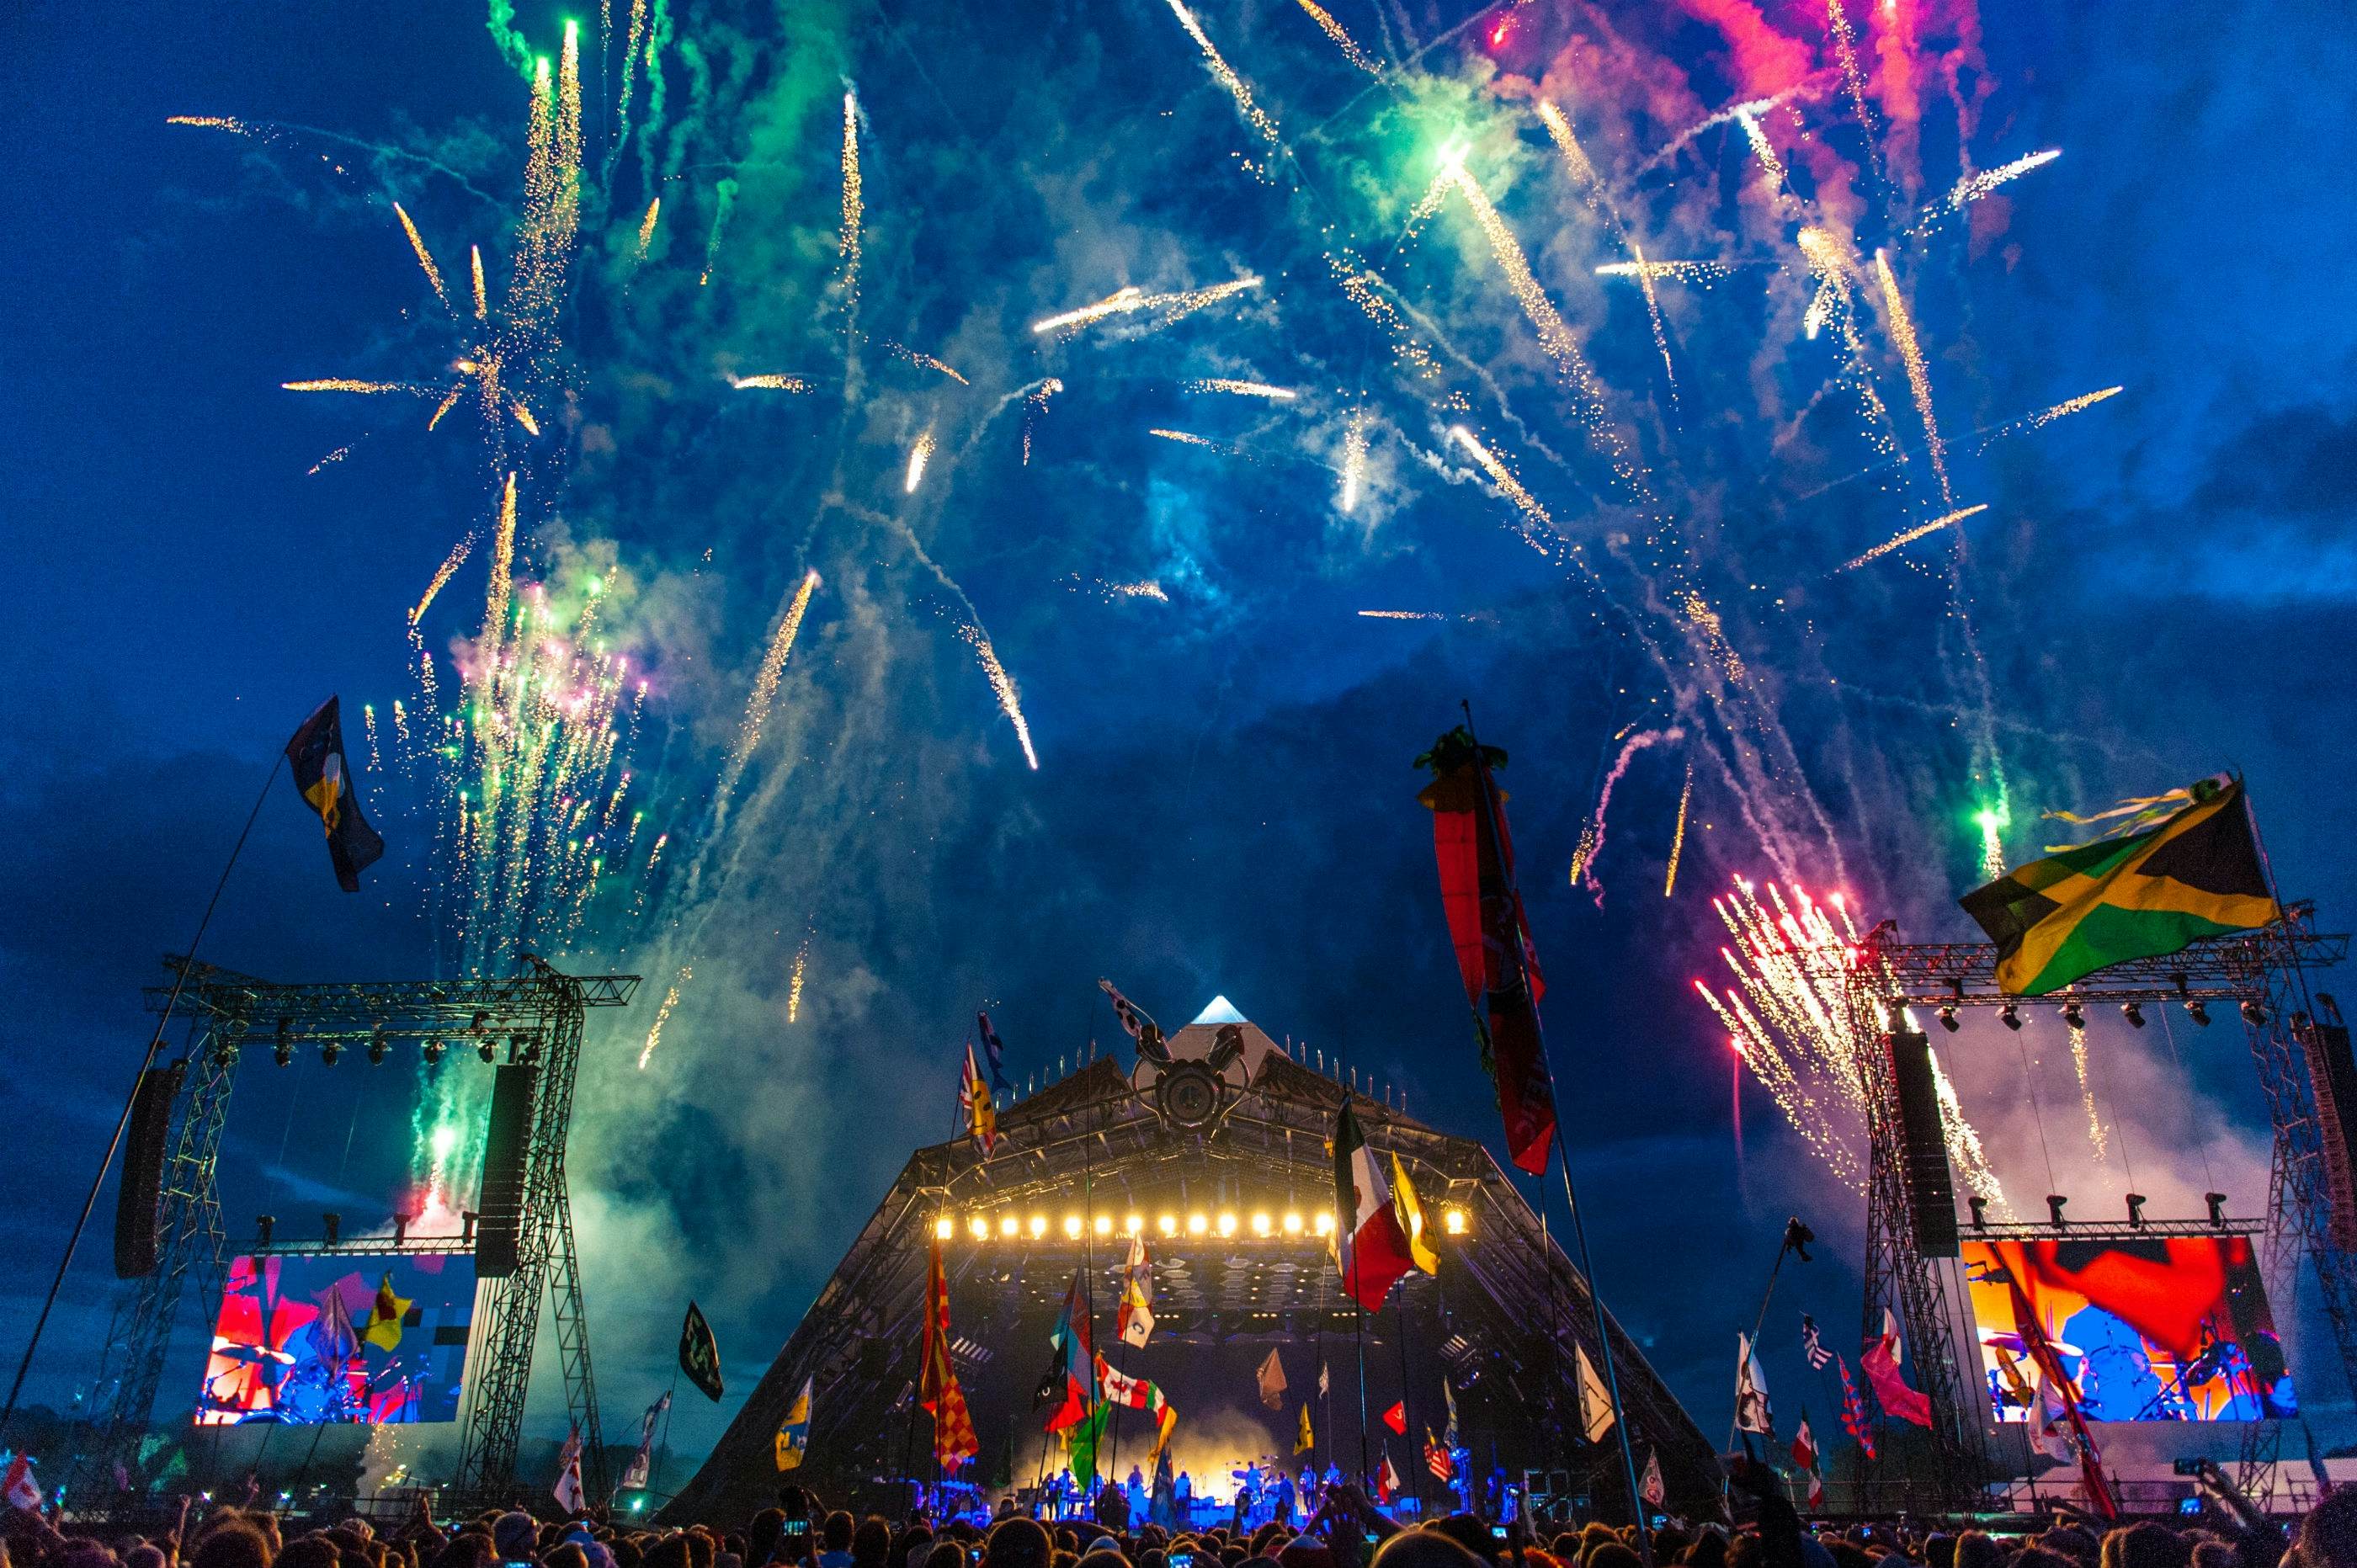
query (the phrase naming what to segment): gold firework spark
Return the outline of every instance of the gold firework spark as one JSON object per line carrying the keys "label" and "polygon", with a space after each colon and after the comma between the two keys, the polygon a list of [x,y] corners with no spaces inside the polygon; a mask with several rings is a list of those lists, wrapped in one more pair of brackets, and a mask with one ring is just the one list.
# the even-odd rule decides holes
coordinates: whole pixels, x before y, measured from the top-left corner
{"label": "gold firework spark", "polygon": [[784,373],[761,373],[749,376],[729,376],[731,389],[742,391],[779,391],[793,393],[805,393],[811,391],[811,383],[804,378]]}
{"label": "gold firework spark", "polygon": [[1569,882],[1575,888],[1579,886],[1587,864],[1595,850],[1595,825],[1592,820],[1584,823],[1570,861]]}
{"label": "gold firework spark", "polygon": [[323,378],[312,380],[282,382],[282,389],[297,392],[334,392],[365,394],[415,393],[422,390],[412,383],[366,381],[348,378]]}
{"label": "gold firework spark", "polygon": [[749,693],[737,739],[725,763],[715,791],[715,824],[724,822],[730,801],[759,744],[784,669],[814,591],[821,584],[820,575],[813,568],[802,577],[772,635]]}
{"label": "gold firework spark", "polygon": [[351,451],[351,446],[346,445],[333,449],[325,455],[307,471],[307,477],[317,477],[324,468],[348,458]]}
{"label": "gold firework spark", "polygon": [[1228,452],[1232,450],[1223,444],[1193,433],[1151,426],[1146,434],[1169,441],[1220,452]]}
{"label": "gold firework spark", "polygon": [[1717,282],[1730,276],[1735,269],[1726,263],[1696,260],[1648,261],[1640,252],[1638,261],[1600,264],[1593,270],[1597,276],[1637,278],[1641,281]]}
{"label": "gold firework spark", "polygon": [[2077,413],[2118,394],[2125,390],[2123,386],[2115,385],[2071,398],[2035,413],[1998,427],[1982,440],[1981,449],[2010,435],[2035,431],[2060,419]]}
{"label": "gold firework spark", "polygon": [[511,404],[511,412],[520,426],[529,435],[536,437],[541,434],[539,425],[526,406],[519,401]]}
{"label": "gold firework spark", "polygon": [[857,104],[855,93],[847,89],[844,95],[841,164],[841,209],[838,247],[846,308],[856,311],[858,296],[862,246],[863,199],[857,136]]}
{"label": "gold firework spark", "polygon": [[1363,408],[1353,411],[1346,426],[1340,509],[1346,513],[1353,512],[1362,494],[1369,446],[1367,430],[1368,417]]}
{"label": "gold firework spark", "polygon": [[1185,391],[1193,393],[1221,393],[1280,401],[1295,401],[1299,394],[1293,389],[1257,381],[1227,378],[1200,378],[1185,382]]}
{"label": "gold firework spark", "polygon": [[476,535],[470,532],[460,539],[434,575],[418,602],[409,613],[408,622],[411,627],[416,627],[435,599],[462,564],[469,553]]}
{"label": "gold firework spark", "polygon": [[1299,0],[1300,5],[1342,52],[1351,64],[1379,80],[1383,74],[1382,66],[1367,55],[1335,18],[1315,0]]}
{"label": "gold firework spark", "polygon": [[1840,570],[1854,570],[1929,534],[1957,524],[1987,510],[1987,503],[1981,503],[1967,508],[1957,510],[1901,532],[1883,543],[1844,564]]}
{"label": "gold firework spark", "polygon": [[516,475],[512,470],[506,476],[493,542],[493,555],[488,588],[482,638],[492,663],[497,664],[499,645],[506,627],[511,597],[514,542],[517,521]]}
{"label": "gold firework spark", "polygon": [[904,493],[913,494],[922,482],[928,464],[936,446],[935,433],[929,427],[918,436],[909,452],[904,480]]}
{"label": "gold firework spark", "polygon": [[1770,178],[1772,191],[1780,195],[1783,192],[1787,179],[1785,168],[1768,138],[1759,117],[1760,113],[1772,105],[1769,101],[1744,105],[1731,112],[1731,116],[1744,132],[1756,156]]}
{"label": "gold firework spark", "polygon": [[1845,83],[1851,97],[1854,112],[1870,150],[1877,146],[1876,124],[1867,96],[1867,81],[1857,56],[1856,33],[1839,0],[1826,0],[1829,26]]}
{"label": "gold firework spark", "polygon": [[1674,404],[1678,397],[1674,363],[1670,354],[1665,328],[1655,287],[1655,274],[1646,259],[1641,245],[1632,235],[1629,240],[1658,354],[1664,367],[1665,378]]}
{"label": "gold firework spark", "polygon": [[1887,313],[1891,338],[1904,364],[1919,415],[1925,429],[1927,451],[1944,506],[1955,506],[1945,462],[1945,448],[1938,431],[1927,364],[1906,306],[1883,251],[1875,252],[1875,264]]}
{"label": "gold firework spark", "polygon": [[1204,31],[1183,0],[1168,0],[1172,11],[1201,52],[1211,76],[1230,93],[1241,116],[1249,124],[1271,150],[1276,149],[1280,134],[1275,120],[1257,105],[1248,87],[1227,63]]}
{"label": "gold firework spark", "polygon": [[2086,1032],[2083,1024],[2068,1024],[2069,1044],[2087,1122],[2089,1138],[2096,1160],[2102,1163],[2107,1156],[2107,1140],[2092,1087],[2089,1067]]}
{"label": "gold firework spark", "polygon": [[487,319],[489,312],[487,289],[480,247],[473,244],[470,248],[470,260],[473,304],[475,317],[479,320]]}
{"label": "gold firework spark", "polygon": [[1536,111],[1581,192],[1592,208],[1601,210],[1603,182],[1600,175],[1578,141],[1566,115],[1552,101],[1541,99]]}
{"label": "gold firework spark", "polygon": [[1036,334],[1074,330],[1114,317],[1149,311],[1157,314],[1160,325],[1168,325],[1187,315],[1259,285],[1262,279],[1255,275],[1200,289],[1149,295],[1134,285],[1125,286],[1102,301],[1032,323],[1031,330]]}
{"label": "gold firework spark", "polygon": [[2035,152],[1994,168],[1965,177],[1942,199],[1909,233],[1917,236],[1927,234],[1942,221],[1960,211],[1966,206],[1987,196],[1997,188],[2060,158],[2062,149],[2055,148]]}
{"label": "gold firework spark", "polygon": [[651,200],[639,227],[637,238],[637,259],[642,262],[646,259],[659,220],[661,199],[657,197]]}
{"label": "gold firework spark", "polygon": [[1407,621],[1445,621],[1451,618],[1447,613],[1401,610],[1361,609],[1355,613],[1361,618]]}
{"label": "gold firework spark", "polygon": [[787,1021],[791,1024],[797,1021],[800,1003],[804,987],[812,940],[807,933],[793,958],[790,978]]}
{"label": "gold firework spark", "polygon": [[1001,709],[1013,726],[1030,769],[1037,770],[1039,764],[1027,720],[1020,706],[1019,693],[1013,679],[1001,663],[987,635],[977,623],[969,621],[961,625],[958,635],[974,649]]}
{"label": "gold firework spark", "polygon": [[439,270],[415,225],[400,203],[396,202],[392,206],[434,291],[447,309],[450,306],[450,302]]}
{"label": "gold firework spark", "polygon": [[675,982],[671,985],[652,1024],[638,1062],[640,1071],[645,1069],[659,1046],[662,1030],[672,1012],[678,1003],[682,988],[693,976],[693,963],[683,964]]}
{"label": "gold firework spark", "polygon": [[1024,393],[1026,406],[1021,433],[1021,452],[1022,465],[1028,467],[1031,458],[1035,419],[1045,414],[1049,398],[1064,390],[1064,384],[1059,378],[1045,378]]}
{"label": "gold firework spark", "polygon": [[938,371],[962,385],[971,384],[963,374],[939,359],[896,342],[887,345],[894,354],[910,363]]}
{"label": "gold firework spark", "polygon": [[[1449,428],[1448,438],[1462,446],[1526,521],[1520,532],[1532,548],[1555,560],[1564,547],[1550,515],[1498,457],[1463,425]],[[1576,544],[1568,547],[1576,553],[1579,549]]]}
{"label": "gold firework spark", "polygon": [[1694,784],[1694,765],[1688,760],[1665,876],[1664,898],[1673,897],[1685,835],[1688,813]]}

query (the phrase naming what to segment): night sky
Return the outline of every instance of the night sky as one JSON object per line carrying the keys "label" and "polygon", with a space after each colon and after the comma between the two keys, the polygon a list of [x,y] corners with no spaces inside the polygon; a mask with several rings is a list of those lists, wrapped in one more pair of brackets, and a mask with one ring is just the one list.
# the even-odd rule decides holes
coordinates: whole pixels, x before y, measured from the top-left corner
{"label": "night sky", "polygon": [[[2243,770],[2286,896],[2315,898],[2329,929],[2352,912],[2340,774],[2357,703],[2346,649],[2357,557],[2345,18],[2327,5],[1852,5],[1873,134],[1863,135],[1819,5],[1341,0],[1337,20],[1383,79],[1358,70],[1298,5],[1207,0],[1201,25],[1277,128],[1276,151],[1242,117],[1166,2],[655,6],[661,94],[638,72],[625,142],[616,114],[627,7],[600,87],[595,8],[32,4],[0,19],[0,493],[9,678],[0,682],[0,975],[15,1157],[0,1163],[0,1347],[13,1363],[144,1040],[137,990],[185,942],[275,750],[331,692],[389,848],[360,897],[336,888],[317,827],[282,778],[205,944],[213,961],[272,978],[415,977],[477,959],[436,843],[457,780],[413,753],[406,767],[386,716],[420,711],[407,616],[454,542],[493,526],[499,484],[519,473],[516,579],[576,607],[609,569],[599,633],[648,687],[607,788],[630,772],[640,833],[544,951],[648,977],[630,1014],[593,1020],[572,1152],[609,1435],[669,1381],[678,1311],[694,1294],[749,1389],[909,1151],[949,1134],[964,1035],[986,1004],[1018,1079],[1121,1037],[1095,980],[1104,974],[1174,1028],[1220,993],[1264,1026],[1402,1087],[1417,1115],[1497,1137],[1441,921],[1412,761],[1470,699],[1484,738],[1508,747],[1525,897],[1551,985],[1546,1015],[1603,1292],[1705,1429],[1727,1419],[1733,1337],[1797,1208],[1826,1240],[1781,1288],[1765,1343],[1779,1408],[1834,1417],[1800,1359],[1797,1312],[1853,1353],[1863,1202],[1829,1177],[1755,1083],[1737,1096],[1725,1036],[1688,983],[1719,972],[1711,898],[1732,876],[1797,878],[1917,940],[1966,940],[1953,897],[1979,879],[1975,812],[2006,794],[2014,861],[2059,840],[2040,813]],[[2179,1216],[2209,1182],[2264,1208],[2266,1124],[2237,1029],[2092,1039],[2111,1153],[2095,1161],[2060,1026],[1988,1025],[1942,1046],[1967,1110],[2017,1195],[2074,1194],[2074,1214],[2111,1213],[2129,1182]],[[501,292],[518,245],[531,90],[516,52],[553,54],[578,15],[590,62],[580,233],[529,381],[541,434],[470,403],[427,433],[435,396],[296,395],[280,382],[339,376],[441,385],[464,349],[468,245]],[[416,1069],[249,1067],[229,1133],[225,1199],[234,1236],[268,1210],[388,1213],[413,1169]],[[1523,313],[1464,200],[1410,212],[1450,149],[1496,204],[1602,391],[1590,405]],[[28,1388],[61,1403],[91,1374],[112,1283],[102,1208]],[[725,824],[716,781],[766,644],[806,570],[822,575]],[[452,705],[481,627],[490,545],[479,542],[419,626]],[[1953,505],[1943,501],[1873,266],[1886,250],[1927,359]],[[1814,225],[1838,238],[1859,352],[1803,329],[1816,286],[1795,238]],[[1127,313],[1071,336],[1029,324],[1135,286],[1151,295],[1260,281],[1185,315]],[[2357,1438],[2327,1338],[2299,1315],[2291,1356],[2320,1437]],[[865,231],[852,332],[837,226],[845,85],[856,86]],[[1649,257],[1726,263],[1725,276],[1657,284],[1674,397],[1616,220]],[[965,632],[978,628],[1018,687],[1039,766],[1028,767]],[[1963,177],[2049,147],[2062,157],[1926,223]],[[1373,267],[1403,337],[1354,306],[1329,257]],[[1987,510],[1852,572],[1844,563],[1913,524],[1985,502]],[[1603,177],[1584,188],[1534,113],[1559,103]],[[1591,890],[1567,875],[1627,736]],[[1545,510],[1521,514],[1448,432],[1462,424]],[[701,1450],[734,1409],[683,1401],[674,1442]],[[431,247],[457,308],[446,311],[410,253],[397,199]],[[1367,434],[1363,495],[1337,504],[1353,417]],[[1695,780],[1674,897],[1663,896],[1678,798]],[[2085,392],[2121,393],[2040,429],[2005,428]],[[1788,185],[1758,160],[1731,105],[1758,113]],[[1189,389],[1232,377],[1297,390],[1291,402]],[[664,991],[693,967],[644,1070],[637,1065]],[[234,115],[266,134],[167,126],[167,114]],[[551,1359],[529,1433],[563,1420]],[[807,392],[732,391],[730,377],[805,378]],[[787,1023],[789,977],[808,939],[806,990]]]}

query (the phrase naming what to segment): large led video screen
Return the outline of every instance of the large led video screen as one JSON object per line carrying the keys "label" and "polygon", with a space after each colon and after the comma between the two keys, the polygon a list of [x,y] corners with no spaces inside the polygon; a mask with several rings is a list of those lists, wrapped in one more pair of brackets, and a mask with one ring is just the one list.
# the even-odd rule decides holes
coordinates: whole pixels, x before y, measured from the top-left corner
{"label": "large led video screen", "polygon": [[197,1423],[386,1424],[455,1421],[458,1411],[476,1283],[473,1259],[466,1253],[364,1256],[347,1253],[273,1255],[233,1259],[224,1285],[195,1416]]}
{"label": "large led video screen", "polygon": [[2083,1417],[2099,1422],[2246,1421],[2298,1414],[2292,1379],[2274,1325],[2250,1237],[2232,1234],[2174,1239],[1964,1240],[1962,1251],[1990,1411],[2000,1423],[2054,1418],[2060,1401],[2039,1393],[2040,1373],[2025,1347],[2007,1279],[2018,1283],[2038,1326],[2055,1347],[2063,1371],[2076,1382]]}

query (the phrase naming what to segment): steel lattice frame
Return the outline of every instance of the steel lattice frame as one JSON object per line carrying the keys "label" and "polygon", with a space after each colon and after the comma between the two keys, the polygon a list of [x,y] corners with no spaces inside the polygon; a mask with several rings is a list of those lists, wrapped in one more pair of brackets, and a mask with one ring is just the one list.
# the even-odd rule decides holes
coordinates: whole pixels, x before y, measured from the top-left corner
{"label": "steel lattice frame", "polygon": [[[527,1148],[516,1273],[483,1283],[456,1488],[462,1501],[503,1502],[511,1490],[541,1296],[552,1284],[567,1412],[583,1434],[583,1482],[590,1497],[604,1498],[608,1489],[564,1157],[586,1008],[628,1005],[640,979],[632,975],[566,976],[528,954],[524,972],[510,976],[423,982],[273,983],[205,964],[167,960],[187,972],[176,1006],[188,1019],[184,1083],[173,1110],[159,1201],[159,1261],[116,1318],[103,1358],[75,1473],[81,1496],[114,1497],[117,1474],[135,1474],[188,1271],[198,1271],[201,1302],[210,1305],[222,1290],[230,1251],[214,1179],[219,1148],[241,1054],[254,1047],[361,1047],[393,1040],[432,1040],[457,1050],[487,1044],[514,1058],[535,1053],[541,1066]],[[165,1006],[165,989],[148,992],[151,1010]],[[354,1251],[400,1250],[361,1240]]]}
{"label": "steel lattice frame", "polygon": [[[2262,1262],[2272,1300],[2294,1300],[2301,1258],[2312,1262],[2345,1378],[2357,1392],[2357,1255],[2332,1244],[2320,1123],[2299,1031],[2313,1009],[2305,972],[2341,963],[2348,954],[2349,936],[2316,932],[2310,903],[2286,905],[2283,920],[2260,929],[2198,941],[2176,954],[2116,963],[2062,992],[2033,1000],[2008,995],[1996,983],[1996,949],[1988,944],[1900,944],[1879,926],[1858,952],[1842,955],[1851,1004],[1869,1024],[1867,1038],[1882,1034],[1892,1008],[2029,1007],[2094,1004],[2233,1006],[2240,1015],[2270,1117],[2274,1144]],[[1952,1342],[1939,1272],[1921,1259],[1911,1234],[1895,1119],[1872,1126],[1867,1318],[1870,1337],[1878,1294],[1940,1307],[1941,1337]],[[2246,1425],[2243,1469],[2245,1484],[2272,1477],[2281,1425],[2260,1420]],[[1916,1344],[1922,1345],[1928,1326],[1901,1312]],[[1957,1418],[1933,1396],[1935,1415],[1945,1427]],[[1982,1435],[1975,1402],[1969,1428],[1976,1446]]]}

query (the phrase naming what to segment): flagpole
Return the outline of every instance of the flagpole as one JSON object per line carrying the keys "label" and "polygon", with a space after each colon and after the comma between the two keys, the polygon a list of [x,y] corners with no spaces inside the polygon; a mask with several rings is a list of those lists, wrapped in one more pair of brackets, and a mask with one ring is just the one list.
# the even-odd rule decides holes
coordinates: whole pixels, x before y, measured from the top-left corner
{"label": "flagpole", "polygon": [[225,864],[186,953],[177,965],[174,982],[135,1077],[133,1085],[71,1232],[13,1380],[5,1407],[0,1409],[0,1434],[5,1434],[14,1415],[21,1391],[56,1300],[62,1286],[105,1179],[124,1136],[144,1076],[153,1066],[210,922],[285,757],[283,750],[274,757],[273,766]]}
{"label": "flagpole", "polygon": [[1367,1405],[1365,1367],[1364,1327],[1365,1308],[1355,1289],[1350,1291],[1353,1299],[1359,1391],[1359,1428],[1361,1469],[1359,1480],[1363,1487],[1369,1479],[1367,1458]]}
{"label": "flagpole", "polygon": [[[1404,1424],[1412,1432],[1414,1427],[1413,1413],[1408,1404],[1409,1391],[1409,1366],[1407,1344],[1408,1316],[1407,1291],[1410,1280],[1403,1280],[1398,1301],[1395,1305],[1402,1389],[1401,1407]],[[1420,1479],[1416,1484],[1420,1518],[1423,1487]],[[1410,1437],[1411,1450],[1416,1448],[1414,1440]]]}
{"label": "flagpole", "polygon": [[[1637,1523],[1637,1547],[1645,1568],[1653,1568],[1650,1532],[1643,1529],[1644,1512],[1626,1408],[1621,1397],[1608,1316],[1602,1303],[1558,1112],[1552,1133],[1579,1253],[1579,1265],[1596,1320],[1604,1374],[1614,1410],[1616,1430],[1633,1522]],[[1511,953],[1512,968],[1520,972],[1526,995],[1529,988],[1524,957],[1532,942],[1523,918],[1519,889],[1496,817],[1494,788],[1474,729],[1469,700],[1460,700],[1469,739],[1472,740],[1472,764],[1479,776],[1480,800],[1501,878],[1511,897],[1522,950]],[[1551,1111],[1555,1104],[1555,1077],[1535,997],[1531,1001],[1531,1018],[1548,1079]]]}
{"label": "flagpole", "polygon": [[680,1373],[679,1368],[675,1366],[670,1391],[664,1401],[662,1431],[658,1442],[646,1489],[651,1495],[660,1495],[659,1487],[662,1463],[667,1454],[668,1435]]}
{"label": "flagpole", "polygon": [[[1755,1355],[1764,1326],[1765,1316],[1770,1303],[1783,1258],[1792,1249],[1792,1230],[1788,1225],[1768,1280],[1753,1330],[1749,1342],[1751,1353]],[[1739,1408],[1731,1421],[1728,1442],[1731,1446],[1739,1426],[1740,1413]]]}

